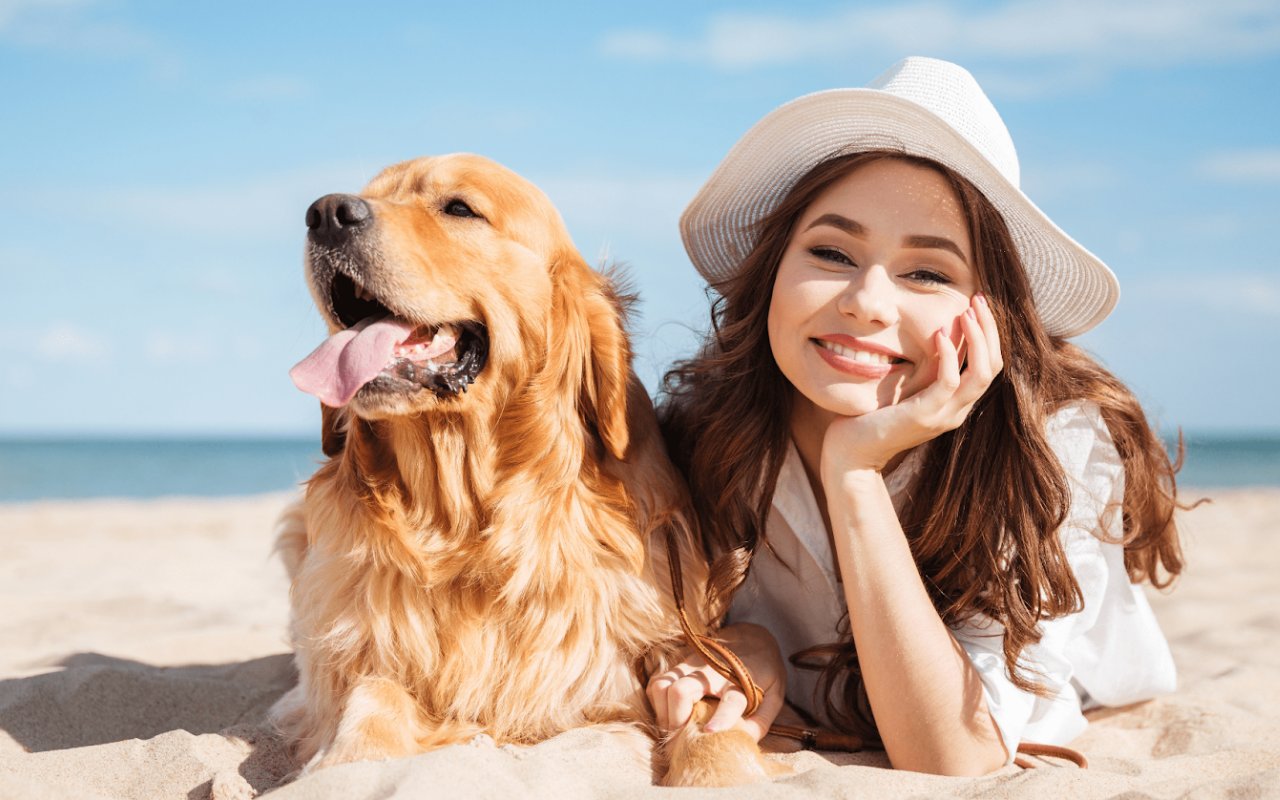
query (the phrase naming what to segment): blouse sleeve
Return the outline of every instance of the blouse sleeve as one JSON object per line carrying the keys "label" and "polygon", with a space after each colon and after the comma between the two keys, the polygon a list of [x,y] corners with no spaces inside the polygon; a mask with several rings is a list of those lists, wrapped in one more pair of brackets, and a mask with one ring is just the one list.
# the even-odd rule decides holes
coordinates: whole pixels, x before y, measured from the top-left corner
{"label": "blouse sleeve", "polygon": [[1018,659],[1022,672],[1046,686],[1053,694],[1045,698],[1017,688],[1008,675],[1003,654],[1003,627],[996,621],[979,615],[952,629],[954,636],[968,654],[981,679],[987,704],[1012,758],[1021,740],[1063,745],[1078,736],[1086,726],[1081,707],[1132,703],[1174,690],[1175,672],[1169,648],[1141,589],[1129,582],[1121,544],[1124,468],[1096,405],[1080,403],[1064,407],[1049,419],[1045,434],[1070,479],[1071,501],[1068,517],[1059,532],[1068,562],[1083,594],[1083,608],[1078,612],[1040,623],[1041,641],[1025,648]]}

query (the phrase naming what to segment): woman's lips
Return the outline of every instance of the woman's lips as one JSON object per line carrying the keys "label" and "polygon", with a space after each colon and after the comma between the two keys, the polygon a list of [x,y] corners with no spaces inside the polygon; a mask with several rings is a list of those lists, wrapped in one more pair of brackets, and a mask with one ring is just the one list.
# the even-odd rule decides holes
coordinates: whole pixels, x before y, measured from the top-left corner
{"label": "woman's lips", "polygon": [[[837,370],[853,376],[876,379],[885,377],[897,368],[909,362],[897,354],[884,348],[855,342],[852,338],[840,335],[810,340],[826,363]],[[859,360],[855,353],[859,352],[872,355],[870,359]]]}

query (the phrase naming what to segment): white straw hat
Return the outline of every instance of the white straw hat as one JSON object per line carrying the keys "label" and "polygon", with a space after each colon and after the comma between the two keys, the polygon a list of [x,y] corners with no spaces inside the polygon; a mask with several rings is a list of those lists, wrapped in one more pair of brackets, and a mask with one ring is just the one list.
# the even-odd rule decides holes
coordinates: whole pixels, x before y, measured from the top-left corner
{"label": "white straw hat", "polygon": [[1019,189],[1020,170],[1013,142],[998,113],[970,73],[953,63],[914,56],[898,63],[866,87],[828,90],[800,97],[767,114],[735,145],[683,213],[680,224],[684,245],[698,271],[713,285],[731,276],[755,245],[755,225],[770,213],[805,173],[834,156],[875,149],[886,149],[930,159],[947,166],[971,182],[1002,213],[1029,278],[1035,304],[1049,334],[1072,337],[1091,329],[1110,313],[1119,298],[1118,281],[1107,266],[1055,225]]}

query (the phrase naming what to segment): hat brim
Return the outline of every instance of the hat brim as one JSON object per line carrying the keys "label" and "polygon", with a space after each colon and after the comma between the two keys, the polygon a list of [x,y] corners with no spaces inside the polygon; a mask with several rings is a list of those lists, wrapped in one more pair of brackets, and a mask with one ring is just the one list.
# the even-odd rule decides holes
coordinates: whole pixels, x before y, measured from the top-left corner
{"label": "hat brim", "polygon": [[822,91],[799,98],[766,115],[735,145],[683,213],[679,222],[685,246],[697,270],[714,286],[734,274],[755,243],[755,228],[811,168],[833,157],[855,152],[884,149],[927,158],[950,168],[971,182],[1002,215],[1024,266],[1043,325],[1050,335],[1072,337],[1091,329],[1110,313],[1119,299],[1119,283],[1109,267],[1060,229],[960,133],[918,103],[874,89],[851,88]]}

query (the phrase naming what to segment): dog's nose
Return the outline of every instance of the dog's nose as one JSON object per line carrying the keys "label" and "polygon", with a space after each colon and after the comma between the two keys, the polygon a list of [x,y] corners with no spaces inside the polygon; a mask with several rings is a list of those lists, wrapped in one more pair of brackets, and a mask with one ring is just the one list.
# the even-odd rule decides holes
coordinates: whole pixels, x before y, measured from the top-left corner
{"label": "dog's nose", "polygon": [[372,219],[372,211],[366,202],[357,196],[346,194],[329,194],[315,201],[307,210],[305,220],[311,236],[321,242],[336,243],[344,240],[370,223]]}

